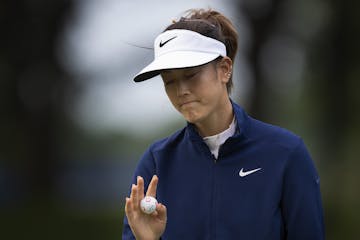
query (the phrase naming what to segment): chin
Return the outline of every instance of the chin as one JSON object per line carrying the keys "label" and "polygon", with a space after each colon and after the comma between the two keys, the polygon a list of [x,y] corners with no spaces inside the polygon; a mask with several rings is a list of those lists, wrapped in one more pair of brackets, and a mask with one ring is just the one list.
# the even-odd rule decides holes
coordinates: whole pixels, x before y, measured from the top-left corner
{"label": "chin", "polygon": [[191,113],[186,113],[184,114],[184,113],[182,114],[186,121],[190,123],[195,124],[201,121],[203,118],[201,114]]}
{"label": "chin", "polygon": [[202,107],[198,107],[191,107],[179,109],[178,110],[187,122],[194,124],[198,123],[204,120],[208,114],[206,109]]}

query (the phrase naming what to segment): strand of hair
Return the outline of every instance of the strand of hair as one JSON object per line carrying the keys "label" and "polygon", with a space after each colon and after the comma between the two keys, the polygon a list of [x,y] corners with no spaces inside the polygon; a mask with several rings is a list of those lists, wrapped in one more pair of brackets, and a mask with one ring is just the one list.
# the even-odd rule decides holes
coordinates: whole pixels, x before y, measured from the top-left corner
{"label": "strand of hair", "polygon": [[123,43],[134,47],[145,49],[149,50],[153,50],[155,48],[151,47],[141,46],[136,44],[125,41],[122,41]]}

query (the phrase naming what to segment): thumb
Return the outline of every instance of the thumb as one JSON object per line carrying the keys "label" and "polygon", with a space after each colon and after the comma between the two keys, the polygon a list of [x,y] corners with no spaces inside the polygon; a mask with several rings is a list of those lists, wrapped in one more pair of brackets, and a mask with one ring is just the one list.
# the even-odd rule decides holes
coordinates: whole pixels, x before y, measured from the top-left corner
{"label": "thumb", "polygon": [[167,218],[167,211],[166,206],[160,203],[158,203],[156,207],[157,213],[157,217],[161,220],[165,222],[166,222]]}

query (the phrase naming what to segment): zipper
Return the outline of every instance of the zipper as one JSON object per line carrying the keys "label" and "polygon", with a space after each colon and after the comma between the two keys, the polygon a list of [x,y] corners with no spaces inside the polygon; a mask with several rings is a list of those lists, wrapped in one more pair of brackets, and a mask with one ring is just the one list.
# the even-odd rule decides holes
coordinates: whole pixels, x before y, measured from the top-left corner
{"label": "zipper", "polygon": [[216,186],[217,185],[216,178],[216,173],[217,163],[219,159],[219,154],[217,160],[214,155],[211,152],[209,148],[206,144],[207,143],[203,142],[203,147],[206,148],[207,154],[212,161],[211,172],[212,177],[211,180],[211,196],[210,215],[210,223],[209,227],[211,228],[209,229],[210,235],[210,240],[215,240],[216,238],[216,209],[217,211],[216,204],[217,201],[216,196],[217,189]]}
{"label": "zipper", "polygon": [[216,167],[217,167],[216,163],[216,159],[214,157],[214,163],[212,166],[212,180],[211,187],[212,185],[211,192],[212,190],[211,200],[210,219],[210,238],[211,240],[215,240],[216,238]]}
{"label": "zipper", "polygon": [[216,173],[217,163],[219,159],[219,154],[217,159],[210,151],[209,151],[214,163],[212,167],[212,196],[211,209],[210,222],[211,220],[210,228],[211,226],[210,230],[211,236],[210,234],[210,239],[215,240],[216,238],[216,226],[217,212],[216,214],[217,208],[217,184]]}

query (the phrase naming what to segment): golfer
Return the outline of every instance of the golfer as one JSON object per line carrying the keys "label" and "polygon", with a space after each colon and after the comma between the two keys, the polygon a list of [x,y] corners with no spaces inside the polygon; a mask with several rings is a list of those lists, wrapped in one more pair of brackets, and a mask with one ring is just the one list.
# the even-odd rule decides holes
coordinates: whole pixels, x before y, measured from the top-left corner
{"label": "golfer", "polygon": [[[163,81],[166,93],[171,103],[187,122],[186,126],[170,136],[152,144],[140,160],[135,171],[129,197],[126,197],[123,239],[153,240],[157,239],[170,240],[214,239],[225,240],[264,240],[319,240],[324,239],[323,215],[318,175],[311,158],[301,138],[285,129],[265,123],[252,118],[238,105],[229,96],[233,84],[232,79],[233,66],[238,44],[236,30],[228,18],[215,10],[201,10],[193,9],[186,15],[166,28],[154,41],[155,59],[134,77],[134,82],[141,82],[160,74]],[[156,197],[158,201],[155,212],[149,215],[142,212],[140,208],[140,201],[146,195]]]}

